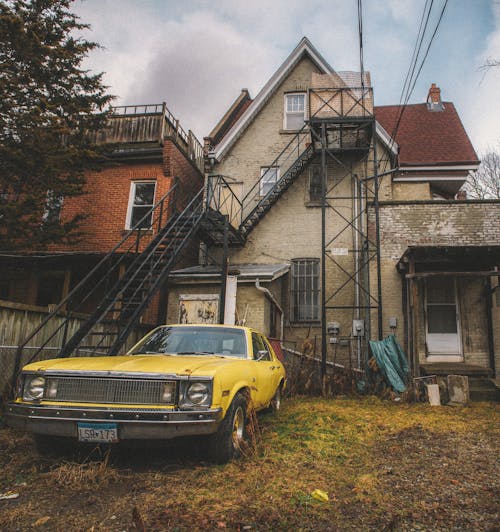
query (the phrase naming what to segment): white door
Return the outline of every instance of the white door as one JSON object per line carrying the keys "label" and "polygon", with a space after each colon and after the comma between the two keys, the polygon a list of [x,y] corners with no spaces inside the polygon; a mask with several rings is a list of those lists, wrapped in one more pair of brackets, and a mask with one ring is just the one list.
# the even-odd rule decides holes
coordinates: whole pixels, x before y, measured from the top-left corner
{"label": "white door", "polygon": [[456,280],[450,277],[434,277],[426,279],[426,338],[429,362],[453,362],[463,360],[460,333],[459,315],[457,301]]}

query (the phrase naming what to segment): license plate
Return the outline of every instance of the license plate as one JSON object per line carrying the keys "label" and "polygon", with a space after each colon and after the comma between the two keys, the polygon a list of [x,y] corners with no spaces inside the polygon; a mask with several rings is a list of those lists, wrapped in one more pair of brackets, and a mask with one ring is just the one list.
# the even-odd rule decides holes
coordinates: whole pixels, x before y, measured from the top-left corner
{"label": "license plate", "polygon": [[111,443],[118,442],[118,428],[116,423],[86,423],[78,422],[78,440],[82,442],[92,442]]}

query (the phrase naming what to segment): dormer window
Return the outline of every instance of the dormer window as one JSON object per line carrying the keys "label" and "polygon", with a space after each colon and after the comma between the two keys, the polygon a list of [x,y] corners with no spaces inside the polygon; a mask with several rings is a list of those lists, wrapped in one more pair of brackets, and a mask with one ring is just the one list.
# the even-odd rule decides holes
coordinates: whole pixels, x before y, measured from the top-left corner
{"label": "dormer window", "polygon": [[305,117],[306,101],[306,92],[298,92],[294,93],[289,93],[285,94],[284,130],[299,130],[303,127],[306,116]]}

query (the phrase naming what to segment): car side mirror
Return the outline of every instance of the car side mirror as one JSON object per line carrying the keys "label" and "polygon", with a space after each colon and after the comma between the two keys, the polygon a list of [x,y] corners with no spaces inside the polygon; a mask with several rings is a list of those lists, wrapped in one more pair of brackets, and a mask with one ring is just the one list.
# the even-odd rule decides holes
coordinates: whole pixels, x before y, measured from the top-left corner
{"label": "car side mirror", "polygon": [[268,356],[269,352],[266,350],[260,350],[257,352],[257,356],[256,360],[259,361]]}

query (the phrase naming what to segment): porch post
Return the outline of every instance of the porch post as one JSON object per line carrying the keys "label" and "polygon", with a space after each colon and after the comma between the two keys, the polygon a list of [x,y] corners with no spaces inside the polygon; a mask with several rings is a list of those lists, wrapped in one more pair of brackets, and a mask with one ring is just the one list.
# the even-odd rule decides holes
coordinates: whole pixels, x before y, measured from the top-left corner
{"label": "porch post", "polygon": [[486,277],[485,280],[484,287],[486,295],[485,299],[486,301],[487,329],[489,358],[490,366],[493,373],[493,378],[497,377],[496,376],[495,354],[494,337],[493,327],[492,306],[493,302],[492,293],[493,293],[491,281],[491,277]]}

